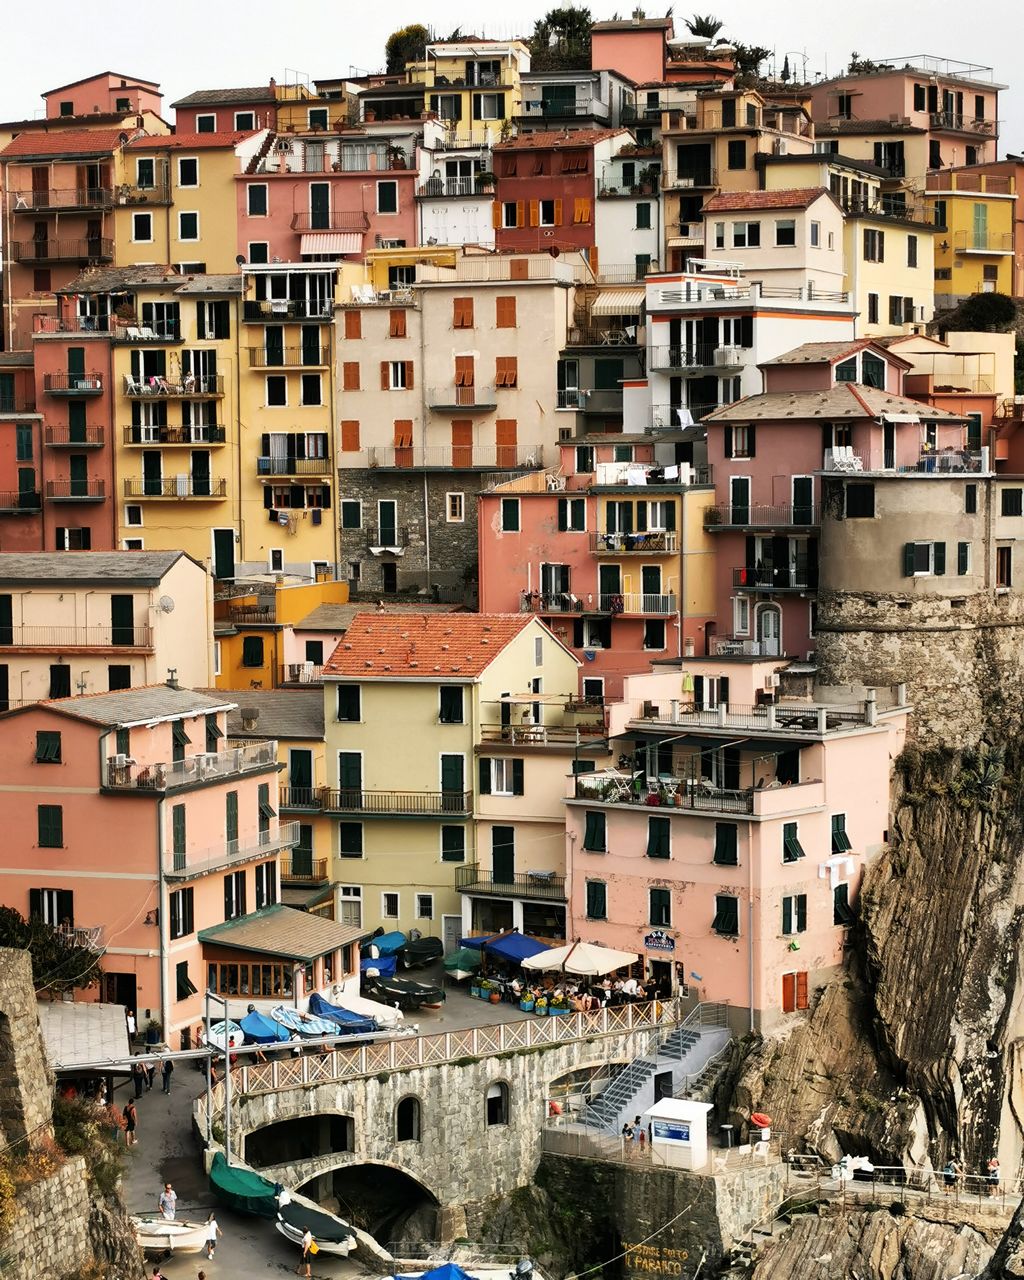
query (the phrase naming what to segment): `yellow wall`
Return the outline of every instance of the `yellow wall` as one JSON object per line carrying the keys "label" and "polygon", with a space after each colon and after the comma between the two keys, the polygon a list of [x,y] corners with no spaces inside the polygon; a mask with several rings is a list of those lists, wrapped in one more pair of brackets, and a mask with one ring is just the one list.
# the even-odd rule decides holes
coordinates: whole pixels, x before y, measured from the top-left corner
{"label": "yellow wall", "polygon": [[[377,250],[369,252],[366,259],[369,276],[369,282],[376,291],[385,291],[389,289],[389,268],[393,266],[407,266],[422,263],[426,261],[442,266],[455,267],[457,254],[454,248],[423,246],[414,246],[403,249]],[[348,301],[344,289],[340,296],[342,301]]]}
{"label": "yellow wall", "polygon": [[[846,271],[845,286],[858,313],[857,331],[860,336],[886,336],[909,332],[909,325],[890,323],[889,297],[914,298],[914,323],[928,322],[933,316],[936,285],[934,277],[934,245],[940,238],[928,224],[901,222],[893,219],[849,216],[844,227],[844,242]],[[864,231],[869,228],[880,231],[884,236],[884,261],[868,261],[864,255]],[[913,235],[917,242],[917,267],[908,266],[908,240]],[[871,322],[868,295],[874,293],[878,298],[878,320]]]}
{"label": "yellow wall", "polygon": [[[947,304],[976,292],[991,291],[1012,294],[1014,265],[1013,242],[1015,196],[989,193],[986,189],[986,175],[973,181],[983,189],[977,191],[957,189],[958,175],[952,173],[948,190],[927,190],[925,199],[932,210],[936,201],[945,202],[946,228],[936,235],[935,272],[950,272],[949,278],[935,278],[935,297]],[[980,239],[975,232],[975,206],[984,207],[987,235]],[[994,269],[994,279],[986,280],[985,267]],[[1007,179],[1001,176],[997,181],[1004,187]]]}
{"label": "yellow wall", "polygon": [[[287,631],[321,604],[343,604],[348,602],[348,583],[328,581],[318,583],[278,586],[267,583],[267,593],[273,592],[275,599],[274,622],[259,626],[236,624],[236,635],[220,630],[216,638],[220,645],[220,673],[216,679],[216,687],[224,689],[275,688],[280,685],[282,668],[289,660]],[[243,666],[244,638],[249,635],[260,635],[263,639],[263,663],[259,666]],[[256,606],[259,602],[256,594],[232,598],[218,606],[220,626],[227,625],[229,607]]]}
{"label": "yellow wall", "polygon": [[683,540],[682,545],[684,590],[682,594],[681,609],[684,618],[713,616],[716,608],[715,585],[715,539],[704,528],[704,512],[706,507],[714,505],[715,495],[711,489],[684,490],[682,497],[682,518]]}
{"label": "yellow wall", "polygon": [[[495,46],[493,50],[486,45],[449,45],[443,54],[433,52],[425,62],[411,63],[407,68],[410,82],[425,85],[425,107],[429,110],[430,92],[461,96],[461,115],[456,131],[460,138],[476,141],[497,141],[500,137],[503,120],[510,120],[520,111],[522,102],[520,75],[520,60],[526,53],[526,45],[514,40],[510,45]],[[466,61],[499,60],[501,64],[500,83],[494,87],[464,85]],[[494,92],[504,94],[504,119],[482,121],[473,119],[472,95],[478,92]],[[509,57],[507,50],[513,50],[513,56]]]}

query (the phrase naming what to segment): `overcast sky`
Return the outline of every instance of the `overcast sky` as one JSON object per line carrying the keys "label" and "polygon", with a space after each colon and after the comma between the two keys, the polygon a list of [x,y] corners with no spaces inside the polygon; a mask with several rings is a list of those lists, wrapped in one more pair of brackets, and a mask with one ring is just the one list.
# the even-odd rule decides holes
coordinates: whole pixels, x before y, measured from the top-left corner
{"label": "overcast sky", "polygon": [[[440,36],[455,29],[498,38],[530,33],[534,19],[556,5],[555,1],[509,0],[502,4],[447,0],[387,1],[250,0],[244,5],[216,0],[180,0],[160,15],[148,4],[133,9],[120,0],[55,0],[33,18],[22,5],[5,12],[0,57],[0,119],[28,118],[41,113],[40,92],[107,68],[161,82],[167,104],[195,89],[268,83],[270,77],[315,79],[383,68],[385,38],[396,28],[415,21],[428,22]],[[854,50],[876,60],[923,53],[993,66],[995,80],[1009,83],[1015,54],[1024,42],[1024,11],[1019,0],[865,0],[843,4],[796,0],[770,6],[761,0],[698,1],[684,6],[676,3],[677,23],[694,12],[713,13],[724,21],[729,38],[774,49],[780,69],[786,53],[795,72],[805,57],[808,77],[839,71]],[[1024,151],[1024,90],[1003,94],[1000,153]],[[630,15],[635,0],[601,0],[590,8],[594,20]],[[647,17],[662,16],[669,0],[646,4]]]}

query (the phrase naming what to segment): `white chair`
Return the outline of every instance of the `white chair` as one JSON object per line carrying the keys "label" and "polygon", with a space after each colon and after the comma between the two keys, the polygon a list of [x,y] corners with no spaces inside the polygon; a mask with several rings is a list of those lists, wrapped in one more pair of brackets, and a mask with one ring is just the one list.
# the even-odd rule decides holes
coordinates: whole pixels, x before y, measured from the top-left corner
{"label": "white chair", "polygon": [[765,1140],[760,1140],[753,1145],[752,1159],[755,1161],[759,1160],[767,1164],[770,1152],[770,1142]]}
{"label": "white chair", "polygon": [[134,341],[140,339],[140,331],[138,327],[130,326],[126,328],[126,335],[128,339]]}
{"label": "white chair", "polygon": [[155,341],[157,337],[155,330],[151,327],[147,326],[143,326],[138,329],[138,335],[139,339],[149,341]]}

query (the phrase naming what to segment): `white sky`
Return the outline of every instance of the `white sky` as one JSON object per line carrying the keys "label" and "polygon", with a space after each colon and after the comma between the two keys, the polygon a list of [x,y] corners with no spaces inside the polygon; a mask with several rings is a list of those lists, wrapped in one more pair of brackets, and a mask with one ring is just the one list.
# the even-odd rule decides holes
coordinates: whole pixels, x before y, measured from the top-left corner
{"label": "white sky", "polygon": [[[245,5],[217,0],[180,0],[162,9],[151,1],[133,9],[122,0],[53,0],[33,17],[26,6],[10,6],[4,14],[0,48],[0,120],[28,118],[41,113],[40,92],[107,68],[161,82],[166,104],[196,89],[258,84],[300,76],[312,79],[383,68],[385,39],[395,28],[424,20],[443,36],[459,26],[463,32],[502,38],[531,32],[534,19],[556,5],[555,1],[513,0],[503,4],[441,0],[389,0],[375,5],[369,0],[249,0]],[[1024,46],[1024,5],[1015,0],[858,0],[841,4],[831,0],[787,0],[771,5],[762,0],[694,1],[675,6],[679,30],[683,15],[713,13],[725,21],[725,33],[734,40],[775,49],[779,68],[786,53],[794,70],[806,54],[808,75],[840,70],[853,50],[876,60],[924,53],[994,66],[994,79],[1010,82],[1017,50]],[[1000,153],[1024,151],[1024,95],[1019,87],[1003,95]],[[590,9],[594,20],[630,15],[635,0],[596,0]],[[647,1],[646,16],[662,16],[669,0]]]}

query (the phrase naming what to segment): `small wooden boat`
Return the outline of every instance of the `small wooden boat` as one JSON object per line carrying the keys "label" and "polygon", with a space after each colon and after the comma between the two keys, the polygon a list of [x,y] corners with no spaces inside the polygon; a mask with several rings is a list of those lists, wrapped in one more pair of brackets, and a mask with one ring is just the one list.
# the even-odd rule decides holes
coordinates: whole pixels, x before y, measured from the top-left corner
{"label": "small wooden boat", "polygon": [[308,1037],[319,1037],[334,1036],[338,1034],[338,1028],[336,1024],[310,1014],[303,1013],[296,1009],[278,1005],[271,1012],[270,1017],[296,1035]]}
{"label": "small wooden boat", "polygon": [[238,1022],[230,1021],[216,1021],[206,1029],[205,1041],[223,1052],[229,1047],[241,1048],[245,1039],[245,1034]]}
{"label": "small wooden boat", "polygon": [[207,1224],[180,1220],[167,1220],[160,1214],[132,1215],[132,1221],[138,1242],[145,1254],[162,1255],[170,1253],[193,1254],[204,1250],[207,1234]]}

